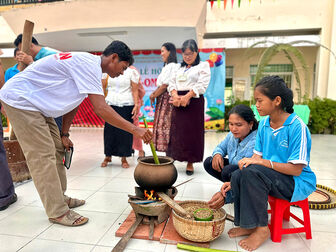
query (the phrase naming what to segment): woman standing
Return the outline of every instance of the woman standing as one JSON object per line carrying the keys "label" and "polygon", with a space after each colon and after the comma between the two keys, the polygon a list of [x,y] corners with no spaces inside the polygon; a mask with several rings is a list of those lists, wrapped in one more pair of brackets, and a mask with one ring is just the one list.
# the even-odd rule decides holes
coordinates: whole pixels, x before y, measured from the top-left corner
{"label": "woman standing", "polygon": [[161,56],[164,63],[164,66],[160,74],[157,79],[157,84],[158,88],[150,95],[151,106],[153,106],[155,99],[157,99],[156,103],[154,120],[153,137],[153,141],[157,151],[167,152],[170,135],[170,130],[172,106],[169,102],[170,97],[167,89],[170,79],[176,70],[179,65],[177,65],[176,48],[174,44],[167,42],[162,45],[161,50]]}
{"label": "woman standing", "polygon": [[209,84],[211,76],[209,62],[201,62],[196,41],[191,39],[184,42],[182,46],[182,50],[183,62],[171,79],[168,89],[172,97],[171,102],[173,105],[170,140],[168,147],[167,155],[178,161],[187,161],[186,171],[187,175],[192,175],[194,171],[193,162],[202,162],[204,151],[204,100],[203,96]]}
{"label": "woman standing", "polygon": [[[126,120],[133,123],[133,119],[136,115],[138,110],[138,85],[140,76],[136,70],[128,67],[123,74],[115,78],[108,78],[106,102],[120,115]],[[132,150],[133,136],[129,133],[113,126],[105,122],[104,133],[104,148],[105,158],[100,167],[106,167],[111,160],[112,155],[121,157],[121,166],[128,169],[129,165],[126,158],[132,155]]]}

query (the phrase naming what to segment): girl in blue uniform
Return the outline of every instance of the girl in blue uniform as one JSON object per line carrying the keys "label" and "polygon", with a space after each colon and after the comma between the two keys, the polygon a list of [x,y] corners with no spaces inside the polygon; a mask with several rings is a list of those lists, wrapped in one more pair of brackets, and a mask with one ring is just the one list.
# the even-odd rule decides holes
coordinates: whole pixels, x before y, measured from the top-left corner
{"label": "girl in blue uniform", "polygon": [[230,237],[249,236],[238,243],[243,249],[251,251],[256,249],[269,238],[270,234],[268,227],[268,216],[267,212],[268,202],[268,195],[292,202],[303,200],[309,196],[316,188],[316,177],[309,167],[311,144],[311,138],[309,130],[302,120],[294,113],[293,106],[293,92],[286,85],[283,79],[277,76],[266,76],[255,87],[254,94],[257,110],[261,116],[267,116],[259,124],[254,151],[254,155],[250,158],[243,158],[238,162],[239,168],[232,175],[231,180],[231,184],[225,183],[221,191],[224,195],[231,187],[233,196],[235,219],[235,225],[239,226],[231,229],[228,233]]}

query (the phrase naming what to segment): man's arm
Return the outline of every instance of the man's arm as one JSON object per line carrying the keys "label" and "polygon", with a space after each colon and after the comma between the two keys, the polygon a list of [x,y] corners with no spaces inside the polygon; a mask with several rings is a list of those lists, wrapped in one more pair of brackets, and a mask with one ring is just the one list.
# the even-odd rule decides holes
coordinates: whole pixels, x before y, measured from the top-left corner
{"label": "man's arm", "polygon": [[149,143],[152,138],[152,135],[151,131],[136,126],[124,119],[114,110],[108,105],[106,103],[103,95],[91,94],[88,95],[88,96],[93,106],[94,112],[104,120],[108,123],[116,127],[126,131],[130,133],[139,138],[143,139],[145,143]]}
{"label": "man's arm", "polygon": [[64,115],[63,114],[62,129],[61,133],[65,134],[68,133],[73,119],[77,112],[79,107],[76,107],[75,109],[71,111]]}
{"label": "man's arm", "polygon": [[4,79],[4,70],[2,66],[1,59],[0,60],[0,88],[2,88],[5,82]]}

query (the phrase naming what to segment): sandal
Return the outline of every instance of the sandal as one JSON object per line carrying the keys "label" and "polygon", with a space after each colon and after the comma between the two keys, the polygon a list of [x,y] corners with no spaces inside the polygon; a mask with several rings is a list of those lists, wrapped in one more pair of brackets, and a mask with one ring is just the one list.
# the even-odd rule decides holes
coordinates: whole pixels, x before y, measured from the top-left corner
{"label": "sandal", "polygon": [[192,164],[188,163],[186,169],[186,174],[189,176],[194,174],[194,168],[192,163],[190,163]]}
{"label": "sandal", "polygon": [[122,158],[121,160],[121,164],[122,168],[129,168],[129,165],[126,159],[127,158]]}
{"label": "sandal", "polygon": [[101,163],[101,167],[106,167],[107,166],[110,161],[111,163],[111,157],[105,157],[104,161]]}
{"label": "sandal", "polygon": [[57,218],[49,218],[49,221],[52,223],[58,224],[66,226],[79,226],[83,225],[87,223],[89,219],[85,217],[84,217],[72,210],[69,210],[68,212],[61,217]]}
{"label": "sandal", "polygon": [[65,200],[67,204],[69,207],[70,208],[74,208],[84,205],[86,203],[85,200],[81,200],[79,199],[73,198],[66,196],[65,195]]}

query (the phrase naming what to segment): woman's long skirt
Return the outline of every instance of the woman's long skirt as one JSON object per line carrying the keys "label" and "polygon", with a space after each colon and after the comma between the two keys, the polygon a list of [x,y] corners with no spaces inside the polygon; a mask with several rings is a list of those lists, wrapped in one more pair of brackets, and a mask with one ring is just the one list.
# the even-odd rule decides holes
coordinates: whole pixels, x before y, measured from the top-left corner
{"label": "woman's long skirt", "polygon": [[157,151],[166,152],[168,148],[168,144],[170,139],[170,137],[171,115],[173,107],[169,102],[170,97],[168,92],[164,92],[163,94],[158,97],[157,96],[157,101],[155,111],[154,121],[153,134],[153,140],[155,147]]}
{"label": "woman's long skirt", "polygon": [[[203,161],[204,147],[204,99],[202,95],[198,98],[193,98],[190,100],[190,104],[185,107],[173,107],[172,115],[171,120],[170,141],[168,147],[167,155],[178,161],[186,161],[191,163]],[[187,93],[187,91],[179,91],[178,94],[183,95]]]}
{"label": "woman's long skirt", "polygon": [[[132,155],[132,151],[133,135],[125,131],[115,127],[105,122],[104,133],[104,154],[107,156],[111,156],[128,157]],[[133,123],[132,114],[132,110],[134,106],[127,106],[121,107],[110,105],[118,114],[131,123]]]}

